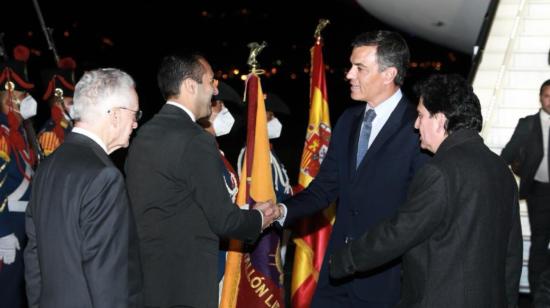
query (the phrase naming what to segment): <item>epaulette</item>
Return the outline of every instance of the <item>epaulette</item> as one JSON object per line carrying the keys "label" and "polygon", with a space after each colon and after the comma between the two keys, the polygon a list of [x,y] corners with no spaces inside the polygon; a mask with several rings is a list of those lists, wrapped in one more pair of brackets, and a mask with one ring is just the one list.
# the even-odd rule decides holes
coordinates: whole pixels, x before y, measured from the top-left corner
{"label": "epaulette", "polygon": [[4,135],[0,135],[0,158],[6,163],[10,161],[9,149],[9,145],[7,141],[7,139]]}
{"label": "epaulette", "polygon": [[42,133],[38,136],[38,137],[40,145],[41,146],[45,156],[47,156],[51,154],[56,149],[60,146],[60,142],[59,139],[54,132],[50,131],[46,131]]}

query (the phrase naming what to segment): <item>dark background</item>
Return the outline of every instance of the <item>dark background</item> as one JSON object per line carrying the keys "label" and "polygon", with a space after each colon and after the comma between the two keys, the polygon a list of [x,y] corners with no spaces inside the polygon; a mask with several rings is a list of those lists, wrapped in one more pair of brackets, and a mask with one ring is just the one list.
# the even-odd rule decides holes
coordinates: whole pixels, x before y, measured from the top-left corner
{"label": "dark background", "polygon": [[[77,78],[86,70],[101,67],[115,67],[125,70],[135,78],[144,116],[141,124],[158,111],[164,102],[156,85],[156,70],[161,57],[170,52],[185,49],[196,50],[204,54],[212,65],[217,78],[231,85],[242,95],[245,86],[239,75],[248,73],[246,62],[249,51],[247,44],[252,41],[265,41],[269,44],[258,57],[261,67],[270,72],[276,68],[276,73],[261,76],[263,91],[277,93],[289,106],[292,115],[278,115],[284,126],[281,137],[273,141],[274,149],[287,167],[291,183],[295,185],[308,117],[310,49],[314,42],[313,33],[320,17],[329,19],[331,23],[323,30],[325,63],[327,67],[327,85],[332,125],[349,104],[353,103],[349,97],[349,87],[344,77],[349,64],[350,43],[356,35],[364,31],[383,29],[396,30],[371,16],[352,0],[326,1],[294,1],[283,0],[275,1],[143,1],[139,2],[98,0],[94,1],[39,1],[47,26],[54,29],[53,36],[60,57],[71,56],[77,61]],[[53,54],[48,49],[32,0],[4,2],[0,26],[9,55],[16,44],[24,44],[33,51],[28,66],[30,77],[36,86],[32,94],[39,102],[43,92],[44,82],[39,79],[41,70],[55,65]],[[411,88],[414,83],[434,72],[454,72],[466,76],[471,66],[471,56],[424,41],[413,35],[400,31],[408,42],[411,52],[411,64],[404,89],[405,93],[414,100]],[[219,138],[221,147],[233,164],[244,139],[243,109],[229,107],[238,120],[230,135]],[[44,102],[34,123],[38,130],[49,115],[49,111]],[[124,158],[125,150],[113,153],[113,157],[120,165]],[[239,70],[238,76],[230,73],[235,69]]]}
{"label": "dark background", "polygon": [[[60,1],[52,0],[39,2],[47,25],[54,29],[53,36],[59,56],[72,56],[77,62],[77,78],[86,70],[101,67],[115,67],[125,70],[135,78],[140,99],[140,106],[144,113],[142,124],[161,108],[164,102],[156,85],[156,70],[162,56],[170,52],[185,49],[196,50],[204,54],[212,65],[217,78],[231,85],[242,95],[245,86],[239,75],[249,72],[246,63],[249,52],[247,44],[253,41],[265,41],[269,44],[258,57],[261,67],[269,71],[275,67],[278,73],[261,76],[264,92],[276,92],[289,106],[292,115],[278,115],[283,125],[282,137],[273,141],[274,149],[287,168],[291,183],[295,185],[308,121],[310,48],[314,42],[313,33],[320,17],[331,21],[323,32],[324,44],[324,58],[327,69],[328,98],[333,126],[343,110],[353,103],[349,96],[349,87],[344,77],[349,64],[350,42],[361,32],[380,29],[396,30],[371,16],[353,0],[321,1],[304,0],[299,2],[286,0],[270,1],[213,1],[144,0],[139,2],[98,0],[94,1]],[[4,33],[4,42],[9,53],[18,44],[24,44],[33,51],[28,66],[30,77],[36,86],[32,94],[40,102],[44,89],[44,82],[40,80],[41,70],[55,66],[53,55],[48,49],[32,0],[4,1],[0,21],[0,32]],[[471,67],[471,56],[426,41],[406,32],[398,30],[407,40],[411,53],[411,62],[403,91],[414,101],[415,97],[411,90],[415,83],[435,72],[456,73],[467,76]],[[244,108],[229,107],[238,120],[230,135],[218,138],[220,145],[233,164],[244,141]],[[42,102],[35,123],[38,130],[49,116],[47,104]],[[111,156],[122,167],[126,152],[119,149]],[[520,307],[529,306],[529,300],[525,295],[520,298]],[[238,76],[231,74],[234,69],[240,70]]]}

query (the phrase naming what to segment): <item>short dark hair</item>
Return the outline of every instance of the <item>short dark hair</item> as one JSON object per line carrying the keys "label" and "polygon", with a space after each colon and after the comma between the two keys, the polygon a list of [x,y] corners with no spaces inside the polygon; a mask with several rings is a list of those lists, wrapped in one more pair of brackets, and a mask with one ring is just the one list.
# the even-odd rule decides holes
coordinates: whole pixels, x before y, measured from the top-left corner
{"label": "short dark hair", "polygon": [[157,75],[157,80],[160,91],[162,95],[165,99],[179,95],[179,91],[181,84],[185,79],[190,78],[202,84],[202,77],[206,70],[199,60],[207,61],[202,55],[195,53],[190,53],[188,54],[176,54],[165,56],[161,61]]}
{"label": "short dark hair", "polygon": [[390,67],[395,67],[397,70],[397,74],[394,80],[394,83],[399,86],[403,85],[410,56],[409,49],[406,42],[399,33],[390,31],[374,31],[363,33],[357,36],[352,43],[352,47],[355,48],[365,46],[376,46],[377,62],[379,66],[379,70],[382,71]]}
{"label": "short dark hair", "polygon": [[542,95],[543,91],[545,87],[550,86],[550,79],[546,80],[546,81],[542,83],[541,88],[540,86],[539,96]]}
{"label": "short dark hair", "polygon": [[446,75],[436,74],[431,76],[426,80],[415,87],[417,94],[422,98],[424,106],[432,116],[437,113],[443,113],[447,119],[445,126],[446,131],[449,135],[460,129],[472,129],[480,132],[482,127],[482,122],[481,105],[471,86],[461,76],[454,74]]}

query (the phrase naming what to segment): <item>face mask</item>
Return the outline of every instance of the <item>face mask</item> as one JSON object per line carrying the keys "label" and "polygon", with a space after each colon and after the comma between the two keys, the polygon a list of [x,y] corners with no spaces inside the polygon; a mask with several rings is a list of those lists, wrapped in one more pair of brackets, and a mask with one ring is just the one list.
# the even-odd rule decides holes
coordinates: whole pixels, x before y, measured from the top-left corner
{"label": "face mask", "polygon": [[267,123],[268,135],[269,139],[274,139],[279,138],[280,135],[282,130],[282,125],[280,121],[275,117],[274,117]]}
{"label": "face mask", "polygon": [[231,114],[228,109],[224,106],[213,121],[213,126],[216,136],[222,136],[227,134],[230,132],[233,125],[235,121],[234,117]]}
{"label": "face mask", "polygon": [[36,115],[37,111],[37,103],[35,99],[30,95],[28,95],[21,101],[20,105],[19,110],[20,108],[20,113],[23,119],[28,119]]}

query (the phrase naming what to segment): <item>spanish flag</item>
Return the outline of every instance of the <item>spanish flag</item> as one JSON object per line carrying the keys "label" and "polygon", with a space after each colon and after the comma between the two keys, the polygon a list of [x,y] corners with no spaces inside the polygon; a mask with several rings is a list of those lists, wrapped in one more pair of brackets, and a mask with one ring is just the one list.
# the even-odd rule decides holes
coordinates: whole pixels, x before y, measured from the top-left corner
{"label": "spanish flag", "polygon": [[[335,211],[335,206],[331,205],[326,210],[315,215],[304,219],[298,224],[295,242],[296,246],[293,268],[291,289],[292,293],[292,308],[305,308],[310,307],[311,301],[316,288],[319,274],[334,221]],[[301,160],[297,191],[303,190],[308,186],[317,174],[328,149],[331,134],[331,130],[325,76],[325,70],[322,52],[322,43],[320,36],[311,50],[312,61],[311,66],[311,75],[309,123],[307,128],[306,137]]]}
{"label": "spanish flag", "polygon": [[[220,308],[255,307],[284,307],[282,281],[282,273],[279,250],[280,236],[277,231],[270,227],[265,230],[258,241],[252,246],[248,246],[238,241],[231,241],[226,263],[226,267],[220,304]],[[270,159],[270,149],[267,131],[267,121],[264,98],[259,77],[255,73],[251,73],[247,80],[247,101],[248,107],[246,148],[237,198],[237,204],[242,207],[269,200],[275,201],[275,194],[273,188]]]}

